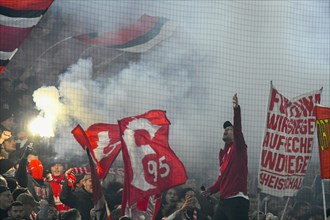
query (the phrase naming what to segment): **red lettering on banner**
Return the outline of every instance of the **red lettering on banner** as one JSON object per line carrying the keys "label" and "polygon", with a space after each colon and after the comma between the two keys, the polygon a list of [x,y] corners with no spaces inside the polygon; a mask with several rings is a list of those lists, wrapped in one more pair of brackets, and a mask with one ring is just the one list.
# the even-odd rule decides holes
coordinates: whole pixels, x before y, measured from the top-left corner
{"label": "red lettering on banner", "polygon": [[276,175],[271,174],[262,172],[259,176],[259,183],[262,185],[278,190],[289,189],[293,189],[295,190],[300,188],[302,183],[302,178],[298,177],[280,177]]}
{"label": "red lettering on banner", "polygon": [[285,137],[282,135],[278,135],[280,134],[267,132],[266,133],[263,144],[264,147],[269,147],[269,148],[278,150],[280,147],[284,145],[285,141]]}
{"label": "red lettering on banner", "polygon": [[287,155],[279,153],[266,150],[262,150],[262,157],[261,166],[265,169],[272,170],[279,173],[286,171],[289,174],[305,174],[307,170],[308,164],[311,158],[311,156],[301,155]]}
{"label": "red lettering on banner", "polygon": [[299,118],[300,117],[304,117],[313,116],[314,108],[314,104],[318,98],[316,94],[315,98],[314,95],[310,95],[312,96],[304,97],[294,102],[288,102],[287,109],[288,107],[288,116],[291,117],[295,117]]}
{"label": "red lettering on banner", "polygon": [[266,150],[262,150],[262,157],[261,166],[265,168],[273,170],[275,166],[275,162],[277,161],[277,155],[275,152],[274,157],[271,151]]}
{"label": "red lettering on banner", "polygon": [[302,183],[302,178],[288,178],[285,184],[285,188],[295,189],[299,189]]}
{"label": "red lettering on banner", "polygon": [[282,147],[284,148],[285,152],[290,153],[311,153],[312,151],[313,137],[286,137],[277,133],[266,132],[262,147],[267,148],[278,150]]}
{"label": "red lettering on banner", "polygon": [[288,155],[287,158],[288,166],[287,164],[288,169],[287,172],[289,174],[295,174],[295,166],[294,162],[295,156],[291,155]]}
{"label": "red lettering on banner", "polygon": [[267,129],[271,129],[272,130],[282,132],[288,134],[306,134],[313,135],[314,133],[315,127],[314,118],[298,119],[294,118],[290,119],[282,115],[280,115],[276,113],[268,112],[267,117]]}
{"label": "red lettering on banner", "polygon": [[306,97],[304,97],[293,103],[291,104],[293,105],[289,107],[289,117],[300,117],[305,116],[303,117],[313,116],[314,108],[314,103],[319,103],[320,99],[320,94],[316,94],[314,97],[314,95]]}
{"label": "red lettering on banner", "polygon": [[283,132],[284,131],[280,128],[283,127],[282,124],[287,124],[282,122],[285,118],[285,117],[276,113],[268,112],[267,119],[267,128],[270,129],[279,131]]}
{"label": "red lettering on banner", "polygon": [[279,105],[279,109],[282,114],[285,114],[286,112],[286,104],[288,101],[288,99],[287,99],[280,94],[278,92],[276,89],[273,89],[272,92],[269,106],[269,110],[272,111],[274,108],[275,104]]}

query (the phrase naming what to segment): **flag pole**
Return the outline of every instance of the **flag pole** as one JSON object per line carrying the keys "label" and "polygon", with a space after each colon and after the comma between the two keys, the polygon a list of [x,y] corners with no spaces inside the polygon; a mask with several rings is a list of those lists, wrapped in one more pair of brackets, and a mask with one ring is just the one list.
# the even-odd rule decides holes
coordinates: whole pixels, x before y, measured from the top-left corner
{"label": "flag pole", "polygon": [[321,179],[322,190],[323,202],[323,207],[324,215],[324,219],[327,220],[326,211],[326,204],[325,193],[325,189],[323,179]]}
{"label": "flag pole", "polygon": [[284,209],[281,216],[281,220],[283,220],[285,212],[286,212],[289,202],[290,198],[289,196],[288,198],[285,205]]}
{"label": "flag pole", "polygon": [[69,37],[63,39],[57,42],[51,46],[46,49],[41,55],[38,56],[36,60],[38,60],[45,54],[50,50],[63,42],[72,38],[73,38],[73,36],[69,36]]}
{"label": "flag pole", "polygon": [[257,206],[257,220],[260,220],[259,214],[260,208],[259,210],[260,204],[260,192],[258,189],[258,193]]}
{"label": "flag pole", "polygon": [[116,59],[124,54],[126,52],[122,52],[120,53],[109,60],[107,60],[97,65],[95,68],[97,68],[101,67],[110,63]]}
{"label": "flag pole", "polygon": [[[37,61],[44,55],[49,51],[60,44],[68,40],[73,38],[75,36],[72,36],[74,35],[70,36],[59,41],[49,47],[34,60],[31,65],[27,70],[27,72],[31,71],[33,67],[35,62]],[[26,71],[23,73],[24,74]]]}

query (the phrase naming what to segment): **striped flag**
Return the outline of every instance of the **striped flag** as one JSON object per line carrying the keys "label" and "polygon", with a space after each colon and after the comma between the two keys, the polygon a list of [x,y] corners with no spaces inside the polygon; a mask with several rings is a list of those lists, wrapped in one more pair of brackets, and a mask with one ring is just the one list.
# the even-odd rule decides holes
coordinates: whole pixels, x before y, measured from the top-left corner
{"label": "striped flag", "polygon": [[100,46],[104,46],[123,51],[127,52],[136,53],[142,53],[147,51],[167,38],[171,36],[176,27],[175,23],[167,18],[151,16],[144,14],[134,23],[127,27],[118,30],[114,32],[107,33],[101,34],[95,32],[76,36],[74,38],[81,41],[86,43]]}
{"label": "striped flag", "polygon": [[50,6],[53,2],[53,0],[10,0],[0,0],[0,74],[4,71],[5,67],[16,53],[18,49],[24,41],[28,36],[33,28],[40,20]]}

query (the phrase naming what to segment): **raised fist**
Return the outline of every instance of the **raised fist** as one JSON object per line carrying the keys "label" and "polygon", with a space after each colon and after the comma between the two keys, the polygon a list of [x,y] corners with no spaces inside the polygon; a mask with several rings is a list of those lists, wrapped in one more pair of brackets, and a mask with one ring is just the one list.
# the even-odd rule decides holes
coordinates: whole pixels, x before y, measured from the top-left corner
{"label": "raised fist", "polygon": [[0,143],[1,145],[4,141],[12,136],[10,131],[4,130],[1,134],[0,141]]}

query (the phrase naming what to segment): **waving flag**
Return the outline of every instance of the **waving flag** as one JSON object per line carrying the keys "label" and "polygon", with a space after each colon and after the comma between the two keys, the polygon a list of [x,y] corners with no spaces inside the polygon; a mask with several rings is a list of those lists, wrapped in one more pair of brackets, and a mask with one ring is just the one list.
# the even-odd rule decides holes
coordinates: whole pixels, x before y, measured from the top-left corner
{"label": "waving flag", "polygon": [[30,33],[34,26],[39,22],[43,15],[52,4],[53,0],[10,0],[0,0],[0,74],[3,72],[5,67],[15,54],[23,42]]}
{"label": "waving flag", "polygon": [[137,207],[141,205],[145,210],[150,202],[151,196],[157,195],[169,188],[185,183],[187,177],[185,169],[182,163],[169,146],[168,141],[168,137],[170,121],[166,117],[165,112],[160,110],[153,110],[139,116],[124,118],[119,121],[120,130],[122,141],[122,150],[125,169],[124,194],[122,203],[123,207],[131,207],[135,202]]}
{"label": "waving flag", "polygon": [[147,51],[167,38],[171,36],[176,27],[173,21],[162,17],[158,17],[143,15],[134,23],[127,27],[121,29],[117,31],[108,33],[101,34],[97,33],[92,33],[75,36],[74,38],[81,41],[86,43],[100,46],[104,46],[123,51],[135,53],[142,53]]}
{"label": "waving flag", "polygon": [[91,145],[91,155],[97,164],[97,169],[99,177],[102,179],[106,176],[111,166],[118,155],[121,149],[120,135],[119,130],[119,125],[99,123],[98,124],[94,124],[87,128],[86,133],[90,141]]}
{"label": "waving flag", "polygon": [[[72,132],[74,136],[78,142],[84,149],[89,148],[92,157],[96,164],[98,176],[101,179],[105,178],[111,166],[118,155],[121,149],[120,136],[119,129],[118,125],[99,123],[91,125],[86,131],[81,130],[81,127],[78,125]],[[88,140],[87,144],[83,137],[86,136]]]}
{"label": "waving flag", "polygon": [[90,168],[92,179],[93,197],[94,207],[96,218],[98,220],[109,220],[110,218],[110,212],[107,206],[106,200],[105,200],[97,173],[95,167],[95,162],[91,156],[90,151],[92,148],[90,141],[85,132],[81,127],[82,126],[78,125],[73,129],[72,133],[78,142],[86,151],[89,161]]}
{"label": "waving flag", "polygon": [[328,107],[321,106],[317,105],[315,108],[316,114],[316,124],[318,136],[319,149],[320,167],[321,178],[324,179],[330,179],[330,108]]}
{"label": "waving flag", "polygon": [[299,190],[302,185],[303,180],[306,174],[308,166],[312,156],[315,126],[315,115],[314,108],[316,103],[320,103],[321,95],[321,90],[310,92],[289,100],[280,93],[272,85],[271,87],[267,117],[265,135],[262,144],[260,163],[258,176],[259,180],[259,187],[261,191],[271,195],[282,197],[285,196],[293,196],[294,193]]}

